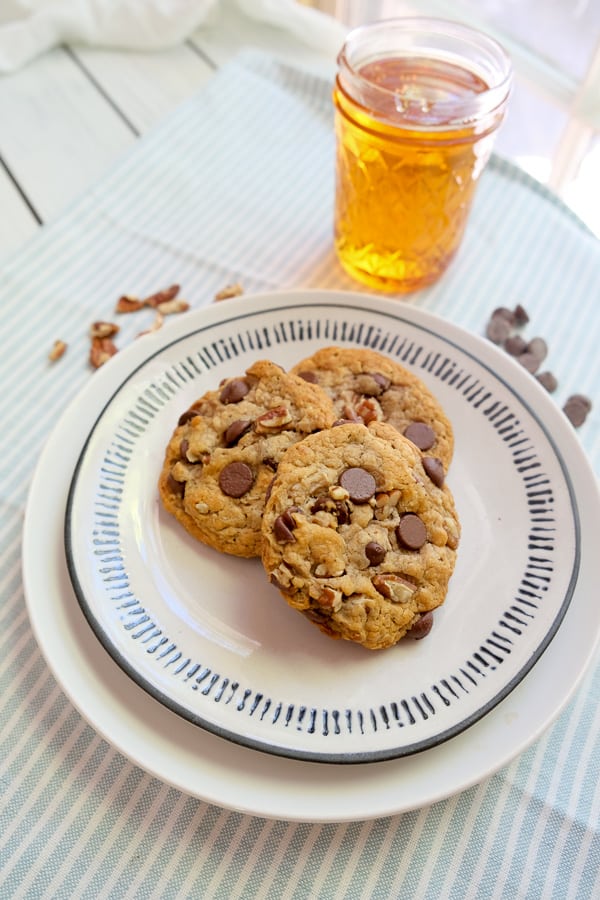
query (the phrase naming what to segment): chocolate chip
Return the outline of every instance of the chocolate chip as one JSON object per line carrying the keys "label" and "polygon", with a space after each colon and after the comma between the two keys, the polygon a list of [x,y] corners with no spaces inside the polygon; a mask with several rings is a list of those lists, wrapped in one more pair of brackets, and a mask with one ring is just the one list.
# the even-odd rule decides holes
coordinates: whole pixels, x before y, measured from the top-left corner
{"label": "chocolate chip", "polygon": [[347,502],[337,500],[335,504],[335,514],[337,518],[339,525],[344,525],[349,523],[351,518],[350,511]]}
{"label": "chocolate chip", "polygon": [[413,422],[404,430],[404,436],[420,449],[424,451],[430,449],[436,441],[436,434],[430,426],[423,422]]}
{"label": "chocolate chip", "polygon": [[592,407],[592,402],[587,396],[580,394],[576,394],[569,397],[567,402],[573,402],[585,408],[587,412],[591,411]]}
{"label": "chocolate chip", "polygon": [[387,377],[380,373],[376,372],[377,373],[371,373],[373,378],[376,382],[381,387],[382,391],[388,390],[391,384],[391,380]]}
{"label": "chocolate chip", "polygon": [[515,323],[517,327],[521,327],[525,325],[529,322],[529,315],[521,304],[517,304],[514,309],[514,317]]}
{"label": "chocolate chip", "polygon": [[539,368],[541,361],[537,357],[530,352],[526,351],[517,357],[517,361],[529,372],[533,375]]}
{"label": "chocolate chip", "polygon": [[372,373],[364,373],[357,376],[355,385],[356,391],[366,396],[378,396],[389,388],[391,383],[390,379],[378,372]]}
{"label": "chocolate chip", "polygon": [[344,406],[343,413],[344,418],[346,422],[360,424],[364,424],[362,419],[357,413],[349,404]]}
{"label": "chocolate chip", "polygon": [[189,448],[189,440],[184,438],[180,443],[180,457],[183,459],[187,459],[187,452]]}
{"label": "chocolate chip", "polygon": [[310,370],[306,370],[298,373],[298,377],[302,378],[305,381],[310,383],[317,384],[318,380],[316,373]]}
{"label": "chocolate chip", "polygon": [[192,419],[200,414],[199,410],[193,406],[180,415],[178,422],[178,426],[184,425]]}
{"label": "chocolate chip", "polygon": [[250,388],[246,381],[242,379],[237,378],[227,381],[220,394],[219,399],[223,404],[235,403],[239,402],[249,392]]}
{"label": "chocolate chip", "polygon": [[185,488],[185,482],[179,482],[169,473],[167,480],[167,487],[170,493],[174,494],[178,496],[183,496]]}
{"label": "chocolate chip", "polygon": [[406,513],[401,519],[399,524],[396,528],[396,535],[398,542],[408,549],[417,550],[421,548],[427,541],[427,531],[425,525],[418,515],[411,513]]}
{"label": "chocolate chip", "polygon": [[504,348],[511,356],[520,356],[527,348],[527,343],[521,335],[512,335],[507,338],[504,343]]}
{"label": "chocolate chip", "polygon": [[502,344],[509,336],[511,332],[511,324],[504,318],[500,316],[493,316],[489,321],[486,327],[486,335],[494,344]]}
{"label": "chocolate chip", "polygon": [[430,632],[433,625],[433,613],[429,611],[421,614],[419,617],[407,632],[405,636],[415,640],[419,640],[427,636]]}
{"label": "chocolate chip", "polygon": [[577,394],[569,397],[563,407],[563,411],[571,423],[575,427],[579,427],[584,423],[588,413],[591,409],[592,405],[591,401],[586,396]]}
{"label": "chocolate chip", "polygon": [[333,422],[331,427],[335,427],[343,425],[352,424],[359,424],[363,423],[359,420],[342,418]]}
{"label": "chocolate chip", "polygon": [[[274,536],[279,543],[294,542],[295,538],[293,534],[293,529],[296,525],[291,516],[287,515],[287,510],[284,514],[277,517],[274,522],[273,529]],[[292,523],[290,527],[290,522]]]}
{"label": "chocolate chip", "polygon": [[552,393],[557,389],[558,385],[556,377],[549,371],[544,371],[544,372],[537,374],[536,378],[548,392]]}
{"label": "chocolate chip", "polygon": [[350,520],[350,512],[346,503],[340,500],[335,500],[325,493],[317,497],[310,509],[312,514],[323,511],[336,515],[339,525],[346,525]]}
{"label": "chocolate chip", "polygon": [[231,423],[225,431],[223,435],[223,440],[227,446],[234,446],[244,434],[253,426],[251,420],[239,419]]}
{"label": "chocolate chip", "polygon": [[246,463],[236,461],[228,464],[220,472],[218,480],[222,492],[228,496],[235,498],[239,498],[246,494],[251,487],[254,481],[254,475],[251,469]]}
{"label": "chocolate chip", "polygon": [[544,339],[540,337],[536,337],[528,342],[526,351],[534,356],[541,363],[546,358],[548,351],[547,345]]}
{"label": "chocolate chip", "polygon": [[329,495],[325,494],[320,494],[315,500],[313,504],[310,509],[311,513],[316,513],[320,511],[331,511],[332,508],[335,502]]}
{"label": "chocolate chip", "polygon": [[386,550],[378,543],[374,541],[370,541],[365,547],[365,553],[370,565],[379,565],[383,560],[386,554]]}
{"label": "chocolate chip", "polygon": [[512,327],[515,323],[515,312],[505,307],[497,307],[493,312],[491,317],[492,319],[497,318],[505,320]]}
{"label": "chocolate chip", "polygon": [[437,487],[441,488],[444,484],[445,474],[443,464],[439,458],[433,457],[423,457],[422,462],[423,468],[430,479]]}
{"label": "chocolate chip", "polygon": [[359,467],[352,467],[345,470],[341,475],[339,481],[340,485],[348,492],[350,498],[353,502],[358,504],[367,502],[374,494],[376,490],[376,482],[374,477],[364,469]]}
{"label": "chocolate chip", "polygon": [[284,512],[281,516],[281,518],[288,528],[292,531],[296,526],[296,522],[293,517],[292,513],[303,513],[299,506],[289,506]]}

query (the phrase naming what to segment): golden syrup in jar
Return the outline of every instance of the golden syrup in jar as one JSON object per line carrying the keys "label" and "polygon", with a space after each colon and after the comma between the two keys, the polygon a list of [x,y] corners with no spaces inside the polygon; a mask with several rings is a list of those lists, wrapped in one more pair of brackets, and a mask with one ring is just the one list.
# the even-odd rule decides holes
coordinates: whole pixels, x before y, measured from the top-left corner
{"label": "golden syrup in jar", "polygon": [[461,242],[478,178],[491,152],[491,132],[498,128],[500,114],[481,122],[462,123],[459,111],[464,102],[489,88],[478,75],[460,66],[432,59],[387,57],[358,68],[358,75],[371,85],[384,89],[377,94],[377,109],[369,109],[348,95],[338,75],[334,91],[337,147],[336,172],[335,246],[340,262],[355,279],[381,290],[413,291],[435,281],[447,267]]}

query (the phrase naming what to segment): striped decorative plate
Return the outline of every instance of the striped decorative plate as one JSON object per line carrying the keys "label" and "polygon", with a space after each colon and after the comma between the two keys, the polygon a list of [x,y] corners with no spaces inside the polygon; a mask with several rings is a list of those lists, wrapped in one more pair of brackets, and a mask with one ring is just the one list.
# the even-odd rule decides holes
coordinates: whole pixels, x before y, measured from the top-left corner
{"label": "striped decorative plate", "polygon": [[[569,424],[534,378],[489,343],[402,302],[347,293],[301,292],[245,297],[179,318],[124,352],[101,371],[79,400],[96,404],[100,415],[85,436],[69,493],[65,531],[68,568],[79,603],[99,640],[123,670],[159,702],[204,729],[245,746],[298,759],[340,763],[367,762],[404,756],[440,744],[485,716],[531,671],[560,626],[576,587],[581,554],[578,503],[569,473],[577,442]],[[240,374],[256,359],[269,358],[287,368],[322,345],[372,347],[409,367],[430,386],[455,427],[456,452],[448,477],[464,531],[448,596],[427,639],[376,652],[326,637],[291,609],[268,582],[259,561],[226,557],[194,541],[161,509],[156,487],[165,447],[180,413],[224,377]]]}

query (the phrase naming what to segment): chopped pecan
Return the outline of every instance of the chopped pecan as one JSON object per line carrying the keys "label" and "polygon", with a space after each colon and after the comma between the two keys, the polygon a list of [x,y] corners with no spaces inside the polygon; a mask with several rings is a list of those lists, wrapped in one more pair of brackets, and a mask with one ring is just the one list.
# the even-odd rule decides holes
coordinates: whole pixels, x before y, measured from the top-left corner
{"label": "chopped pecan", "polygon": [[345,570],[344,562],[339,559],[328,559],[316,565],[314,573],[317,578],[331,578],[343,576]]}
{"label": "chopped pecan", "polygon": [[118,333],[120,329],[119,326],[114,323],[105,321],[95,321],[90,327],[90,336],[92,339],[97,338],[108,338],[112,337]]}
{"label": "chopped pecan", "polygon": [[115,313],[130,313],[135,312],[143,308],[144,302],[138,298],[126,295],[122,295],[118,300],[115,309]]}
{"label": "chopped pecan", "polygon": [[193,478],[198,471],[198,464],[187,460],[183,460],[179,459],[173,466],[171,470],[171,475],[174,480],[183,484]]}
{"label": "chopped pecan", "polygon": [[67,343],[59,339],[55,340],[48,356],[49,360],[53,362],[57,360],[63,356],[67,348]]}
{"label": "chopped pecan", "polygon": [[362,421],[366,425],[373,421],[379,420],[382,417],[380,405],[374,397],[363,397],[356,406],[356,413]]}
{"label": "chopped pecan", "polygon": [[173,300],[178,294],[180,290],[180,286],[178,284],[174,284],[167,288],[150,295],[143,300],[143,305],[155,308],[166,302]]}
{"label": "chopped pecan", "polygon": [[241,295],[243,292],[243,286],[238,282],[226,286],[216,294],[215,293],[214,300],[219,301],[235,297]]}
{"label": "chopped pecan", "polygon": [[343,501],[349,499],[349,494],[347,490],[339,484],[336,484],[329,487],[328,492],[331,498],[336,501]]}
{"label": "chopped pecan", "polygon": [[342,596],[341,591],[329,587],[325,587],[319,596],[316,601],[321,608],[333,611],[335,611],[341,607],[342,603]]}
{"label": "chopped pecan", "polygon": [[139,337],[149,334],[158,330],[162,327],[164,319],[163,315],[157,310],[155,318],[153,322],[149,328],[139,333],[138,336]]}
{"label": "chopped pecan", "polygon": [[292,421],[292,416],[288,409],[282,405],[269,410],[257,417],[255,424],[255,429],[257,433],[271,432],[282,428]]}
{"label": "chopped pecan", "polygon": [[163,315],[177,314],[189,310],[190,306],[188,302],[179,298],[174,298],[172,299],[161,302],[156,305],[156,309]]}
{"label": "chopped pecan", "polygon": [[357,414],[353,407],[348,404],[346,404],[343,409],[343,420],[347,423],[353,422],[359,424],[363,421]]}
{"label": "chopped pecan", "polygon": [[376,504],[377,508],[386,507],[392,508],[397,506],[401,496],[400,490],[395,489],[390,492],[380,492],[376,494]]}
{"label": "chopped pecan", "polygon": [[375,575],[372,580],[373,585],[380,594],[393,602],[402,603],[408,602],[416,590],[416,585],[401,576],[391,573]]}
{"label": "chopped pecan", "polygon": [[110,337],[101,338],[99,337],[92,338],[89,359],[90,363],[94,369],[98,369],[117,353],[117,348]]}

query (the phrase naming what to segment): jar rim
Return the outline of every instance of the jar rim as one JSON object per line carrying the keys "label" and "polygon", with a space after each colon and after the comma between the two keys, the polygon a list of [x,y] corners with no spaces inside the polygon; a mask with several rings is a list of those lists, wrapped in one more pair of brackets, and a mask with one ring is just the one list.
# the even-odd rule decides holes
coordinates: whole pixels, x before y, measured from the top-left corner
{"label": "jar rim", "polygon": [[[346,93],[364,106],[377,108],[379,104],[396,100],[398,92],[375,82],[364,76],[360,70],[369,63],[388,58],[426,58],[454,64],[480,77],[486,86],[485,90],[467,95],[463,98],[437,99],[435,105],[438,115],[451,123],[467,121],[492,113],[506,102],[512,86],[512,64],[509,55],[497,40],[484,32],[451,20],[429,17],[396,17],[359,26],[350,31],[338,55],[339,78]],[[405,109],[410,120],[410,100]]]}

